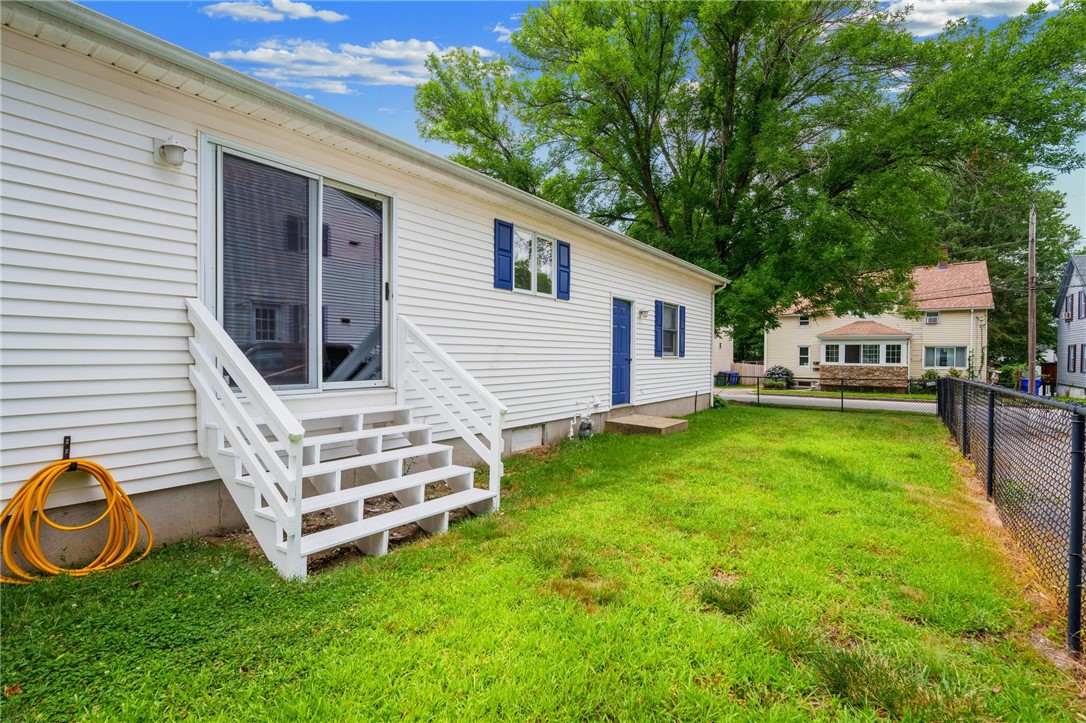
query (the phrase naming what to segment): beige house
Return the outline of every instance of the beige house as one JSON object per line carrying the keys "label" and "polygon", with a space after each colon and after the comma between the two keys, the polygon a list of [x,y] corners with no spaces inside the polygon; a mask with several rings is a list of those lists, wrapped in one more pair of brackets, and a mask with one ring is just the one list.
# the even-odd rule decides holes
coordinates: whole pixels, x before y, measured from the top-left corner
{"label": "beige house", "polygon": [[907,379],[920,377],[928,369],[944,375],[954,368],[965,374],[978,374],[987,364],[988,313],[994,306],[986,262],[976,261],[915,268],[913,275],[915,286],[912,297],[919,314],[915,319],[893,313],[863,317],[822,315],[799,304],[778,315],[779,326],[765,333],[765,368],[780,365],[792,370],[800,386],[821,383],[837,384],[840,379],[855,386],[892,387],[904,386]]}

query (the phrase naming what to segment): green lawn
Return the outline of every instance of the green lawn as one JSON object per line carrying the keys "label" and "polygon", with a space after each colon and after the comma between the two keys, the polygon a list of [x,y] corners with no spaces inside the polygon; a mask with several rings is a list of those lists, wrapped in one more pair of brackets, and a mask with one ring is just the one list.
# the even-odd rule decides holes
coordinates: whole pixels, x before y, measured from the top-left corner
{"label": "green lawn", "polygon": [[1017,579],[954,468],[959,462],[937,420],[910,416],[840,415],[830,424],[821,412],[731,406],[693,416],[688,433],[665,438],[596,437],[545,455],[509,459],[502,513],[457,523],[449,534],[404,547],[381,559],[354,559],[300,583],[282,582],[264,561],[237,545],[194,542],[167,547],[137,566],[88,578],[64,578],[2,589],[2,682],[8,693],[0,713],[4,721],[27,719],[372,720],[875,720],[888,715],[913,720],[1075,720],[1077,685],[1025,641],[1038,623],[1056,636],[1060,619],[1042,621],[1025,602]]}

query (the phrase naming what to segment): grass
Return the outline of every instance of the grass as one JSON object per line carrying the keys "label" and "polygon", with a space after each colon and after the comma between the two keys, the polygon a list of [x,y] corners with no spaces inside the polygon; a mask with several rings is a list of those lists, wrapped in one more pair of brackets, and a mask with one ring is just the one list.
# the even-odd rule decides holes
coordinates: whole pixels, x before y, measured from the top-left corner
{"label": "grass", "polygon": [[61,578],[2,590],[2,684],[11,695],[0,702],[2,720],[384,720],[877,720],[1075,720],[1077,685],[1026,642],[1040,618],[1023,599],[1022,585],[956,471],[960,462],[935,419],[897,415],[841,415],[828,425],[824,413],[735,406],[691,416],[689,433],[661,438],[598,436],[543,455],[510,458],[501,513],[458,523],[448,533],[377,558],[350,561],[301,583],[283,582],[260,557],[235,544],[186,543],[164,547],[139,565],[87,578]]}

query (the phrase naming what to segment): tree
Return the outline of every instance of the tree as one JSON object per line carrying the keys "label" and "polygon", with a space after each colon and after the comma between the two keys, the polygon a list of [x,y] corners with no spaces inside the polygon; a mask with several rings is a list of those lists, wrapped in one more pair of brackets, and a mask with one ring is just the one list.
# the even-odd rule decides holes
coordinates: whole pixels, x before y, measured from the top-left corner
{"label": "tree", "polygon": [[914,265],[935,261],[955,176],[968,161],[979,175],[998,175],[1008,168],[1070,169],[1085,161],[1073,152],[1073,139],[1086,129],[1086,76],[1076,71],[1086,60],[1086,5],[1072,0],[1047,19],[1041,5],[989,32],[976,23],[957,23],[935,39],[916,43],[903,26],[904,15],[887,13],[870,0],[752,3],[751,2],[553,2],[528,9],[508,60],[432,59],[435,79],[421,86],[417,100],[424,133],[458,145],[460,161],[501,178],[528,178],[525,188],[733,279],[718,299],[718,320],[743,338],[775,321],[774,310],[803,298],[819,311],[877,313],[901,302]]}
{"label": "tree", "polygon": [[996,307],[989,317],[988,360],[992,362],[1025,363],[1027,350],[1028,310],[1027,268],[1028,264],[1028,219],[1031,202],[1037,206],[1036,240],[1038,344],[1054,348],[1057,340],[1056,329],[1050,313],[1069,257],[1079,242],[1079,230],[1068,223],[1061,194],[1045,189],[1043,176],[1013,168],[998,176],[977,176],[967,167],[948,179],[948,205],[940,214],[942,220],[940,236],[954,261],[986,260]]}

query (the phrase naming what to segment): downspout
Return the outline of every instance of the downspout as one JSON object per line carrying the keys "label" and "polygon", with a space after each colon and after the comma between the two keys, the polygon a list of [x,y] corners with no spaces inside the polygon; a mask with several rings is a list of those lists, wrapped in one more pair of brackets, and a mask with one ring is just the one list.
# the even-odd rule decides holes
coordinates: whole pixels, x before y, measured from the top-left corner
{"label": "downspout", "polygon": [[[711,299],[710,330],[709,380],[708,384],[709,408],[712,408],[714,397],[713,362],[714,349],[713,345],[717,343],[716,306],[716,298],[718,294],[726,288],[730,282],[730,278],[721,285],[714,289]],[[698,398],[701,391],[695,391],[694,402],[694,412],[697,413]],[[734,345],[731,359],[734,364]],[[731,365],[728,366],[730,371]]]}
{"label": "downspout", "polygon": [[969,311],[969,355],[973,358],[973,362],[976,363],[976,346],[973,341],[973,313],[976,309],[971,308]]}

